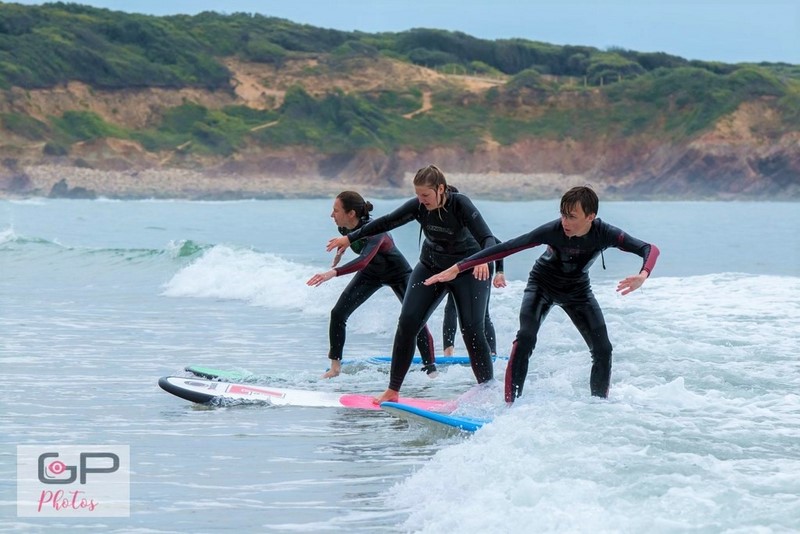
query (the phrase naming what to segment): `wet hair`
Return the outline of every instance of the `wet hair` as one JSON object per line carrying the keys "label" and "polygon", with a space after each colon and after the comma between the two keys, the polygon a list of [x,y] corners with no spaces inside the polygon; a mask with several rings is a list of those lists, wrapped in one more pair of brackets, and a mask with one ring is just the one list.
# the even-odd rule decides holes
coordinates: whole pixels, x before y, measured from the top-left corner
{"label": "wet hair", "polygon": [[357,216],[362,219],[367,218],[369,214],[373,209],[373,206],[371,202],[365,200],[359,193],[352,191],[343,191],[335,198],[339,199],[345,212],[355,211]]}
{"label": "wet hair", "polygon": [[[448,185],[443,172],[436,166],[432,164],[418,170],[413,180],[413,186],[428,187],[437,191],[440,185],[443,185],[445,193],[458,192],[458,189],[453,186]],[[440,202],[443,202],[443,196]]]}
{"label": "wet hair", "polygon": [[577,186],[570,189],[562,196],[560,206],[560,214],[567,215],[575,206],[579,204],[586,215],[594,214],[598,213],[599,200],[597,195],[589,186]]}

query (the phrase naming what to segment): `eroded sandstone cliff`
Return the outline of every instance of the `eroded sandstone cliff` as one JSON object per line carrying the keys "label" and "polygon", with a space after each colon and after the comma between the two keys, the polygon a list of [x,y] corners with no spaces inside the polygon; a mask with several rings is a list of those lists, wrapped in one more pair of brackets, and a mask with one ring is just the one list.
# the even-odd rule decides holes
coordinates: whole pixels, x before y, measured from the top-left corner
{"label": "eroded sandstone cliff", "polygon": [[[305,147],[267,148],[249,145],[226,157],[201,156],[176,150],[151,152],[132,140],[108,138],[73,144],[68,155],[45,155],[43,142],[33,142],[4,129],[0,143],[0,195],[93,195],[113,197],[147,197],[226,198],[326,195],[347,186],[367,188],[382,194],[402,194],[410,176],[416,169],[432,161],[468,185],[472,194],[496,198],[534,198],[554,196],[568,183],[590,183],[613,198],[687,198],[800,199],[800,132],[783,129],[773,99],[763,97],[745,102],[710,129],[691,138],[677,140],[651,135],[615,136],[596,135],[585,139],[530,137],[504,145],[488,137],[472,148],[447,145],[418,149],[400,148],[391,151],[368,149],[330,155]],[[435,104],[424,89],[450,85],[477,97],[505,80],[446,75],[416,66],[384,59],[365,63],[362,69],[349,69],[345,78],[307,61],[287,64],[282,69],[230,60],[227,65],[235,75],[231,91],[173,90],[146,88],[106,92],[75,83],[50,90],[0,90],[0,113],[23,114],[44,122],[71,110],[92,111],[109,123],[136,129],[155,123],[167,108],[191,101],[212,109],[237,104],[265,110],[279,108],[286,90],[293,84],[301,84],[314,95],[335,88],[343,91],[380,90],[411,83],[423,90],[423,107],[407,116],[428,112]],[[589,92],[574,101],[560,95],[538,103],[542,106],[601,105]],[[537,103],[521,102],[520,114],[537,115]]]}

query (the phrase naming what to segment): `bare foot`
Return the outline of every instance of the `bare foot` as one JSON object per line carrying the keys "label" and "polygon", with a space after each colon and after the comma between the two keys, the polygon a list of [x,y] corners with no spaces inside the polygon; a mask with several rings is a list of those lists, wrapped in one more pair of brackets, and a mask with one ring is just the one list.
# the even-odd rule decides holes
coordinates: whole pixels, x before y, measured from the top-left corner
{"label": "bare foot", "polygon": [[341,371],[341,360],[331,360],[331,367],[326,373],[322,375],[322,378],[331,378],[335,377],[339,375]]}
{"label": "bare foot", "polygon": [[383,402],[399,402],[399,392],[391,389],[387,389],[384,393],[372,399],[373,404],[379,405]]}
{"label": "bare foot", "polygon": [[425,365],[420,369],[425,372],[426,372],[428,377],[432,379],[437,377],[438,376],[438,372],[435,363],[430,363],[432,364]]}
{"label": "bare foot", "polygon": [[450,346],[445,348],[443,353],[445,357],[446,356],[453,356],[454,354],[454,347],[452,346]]}

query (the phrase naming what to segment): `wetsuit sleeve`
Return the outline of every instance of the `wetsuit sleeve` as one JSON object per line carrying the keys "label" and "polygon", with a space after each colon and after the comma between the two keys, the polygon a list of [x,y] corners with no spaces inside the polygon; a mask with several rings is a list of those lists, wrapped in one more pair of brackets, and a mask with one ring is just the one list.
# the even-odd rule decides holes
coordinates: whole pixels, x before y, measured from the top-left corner
{"label": "wetsuit sleeve", "polygon": [[638,255],[643,259],[642,270],[647,271],[649,277],[660,253],[660,251],[655,245],[642,241],[627,234],[623,231],[611,225],[607,225],[610,236],[612,240],[611,245],[620,250]]}
{"label": "wetsuit sleeve", "polygon": [[512,239],[487,248],[457,263],[460,272],[490,261],[497,261],[503,258],[523,250],[537,246],[543,243],[542,238],[547,229],[545,225],[534,230]]}
{"label": "wetsuit sleeve", "polygon": [[362,270],[369,264],[382,247],[389,239],[387,234],[384,234],[379,237],[365,238],[366,243],[358,257],[342,266],[335,268],[336,276],[341,276]]}
{"label": "wetsuit sleeve", "polygon": [[462,224],[467,227],[471,234],[483,249],[495,245],[497,241],[481,214],[469,198],[463,195],[459,195],[461,220]]}
{"label": "wetsuit sleeve", "polygon": [[362,238],[376,235],[381,233],[386,232],[403,225],[415,219],[416,215],[419,210],[419,201],[415,198],[409,200],[398,208],[386,215],[375,219],[346,235],[351,244]]}

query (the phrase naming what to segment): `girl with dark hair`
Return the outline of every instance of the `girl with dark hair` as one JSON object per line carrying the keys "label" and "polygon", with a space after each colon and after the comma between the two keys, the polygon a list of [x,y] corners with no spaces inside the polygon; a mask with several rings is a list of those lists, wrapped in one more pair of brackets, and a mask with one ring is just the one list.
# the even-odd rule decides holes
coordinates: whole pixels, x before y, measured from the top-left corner
{"label": "girl with dark hair", "polygon": [[366,236],[376,235],[416,220],[420,225],[420,232],[425,238],[421,247],[420,260],[412,272],[407,293],[404,299],[393,344],[389,388],[373,400],[377,404],[384,401],[397,401],[402,384],[409,369],[413,355],[413,341],[436,307],[448,292],[452,294],[461,321],[464,340],[477,381],[483,383],[493,378],[492,361],[484,330],[484,321],[490,286],[488,265],[478,265],[444,285],[424,286],[423,281],[484,248],[495,244],[496,240],[483,218],[470,199],[447,185],[444,174],[433,164],[418,170],[413,181],[416,197],[406,202],[394,211],[328,243],[327,250],[341,249]]}
{"label": "girl with dark hair", "polygon": [[[411,267],[405,258],[397,248],[389,232],[382,232],[369,237],[353,241],[349,247],[359,255],[352,261],[336,268],[346,248],[338,250],[330,270],[316,274],[306,283],[310,286],[318,286],[336,276],[356,273],[339,298],[331,313],[329,332],[330,347],[328,356],[331,361],[330,368],[322,377],[329,378],[339,375],[346,335],[346,324],[348,317],[382,286],[389,286],[402,303],[407,288]],[[331,215],[340,232],[345,235],[362,227],[370,221],[369,213],[373,210],[373,205],[356,192],[344,191],[335,198]],[[416,341],[424,364],[423,368],[432,378],[436,373],[433,338],[429,330],[423,326],[416,335]]]}

